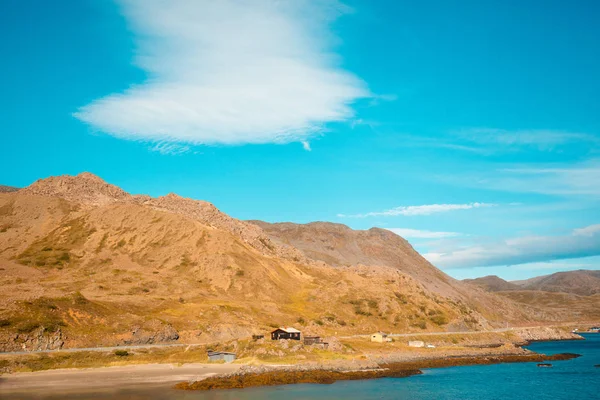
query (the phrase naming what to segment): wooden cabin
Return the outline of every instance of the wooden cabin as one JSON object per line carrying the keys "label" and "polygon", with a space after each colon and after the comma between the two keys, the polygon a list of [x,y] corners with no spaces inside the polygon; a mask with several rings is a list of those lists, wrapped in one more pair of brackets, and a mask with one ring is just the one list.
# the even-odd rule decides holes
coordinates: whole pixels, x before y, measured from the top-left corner
{"label": "wooden cabin", "polygon": [[289,327],[281,327],[271,332],[271,340],[300,340],[301,332],[295,328]]}

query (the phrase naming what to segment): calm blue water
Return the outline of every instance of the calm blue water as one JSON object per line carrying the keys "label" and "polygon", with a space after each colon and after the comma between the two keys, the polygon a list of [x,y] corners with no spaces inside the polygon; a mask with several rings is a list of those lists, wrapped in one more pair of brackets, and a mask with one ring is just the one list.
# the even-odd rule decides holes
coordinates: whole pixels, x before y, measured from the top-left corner
{"label": "calm blue water", "polygon": [[[582,354],[582,357],[573,360],[554,362],[552,368],[538,368],[535,363],[504,364],[485,366],[459,367],[425,370],[423,375],[406,378],[388,378],[376,380],[338,382],[331,385],[318,385],[308,384],[238,390],[203,392],[183,392],[165,389],[148,391],[132,390],[91,395],[69,396],[69,398],[122,400],[127,399],[184,400],[260,400],[341,399],[347,400],[362,399],[391,399],[490,400],[500,399],[565,400],[575,399],[579,400],[600,399],[600,368],[595,368],[594,364],[600,364],[600,334],[589,334],[584,341],[551,342],[535,343],[528,347],[534,351],[549,354],[569,352]],[[66,398],[52,396],[51,399]]]}

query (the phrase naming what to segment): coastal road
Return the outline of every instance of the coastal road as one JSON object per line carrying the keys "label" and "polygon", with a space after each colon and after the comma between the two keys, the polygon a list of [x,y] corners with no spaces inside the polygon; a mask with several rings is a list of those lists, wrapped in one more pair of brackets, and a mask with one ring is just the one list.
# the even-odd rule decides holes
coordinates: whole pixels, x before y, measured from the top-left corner
{"label": "coastal road", "polygon": [[206,346],[206,344],[192,344],[175,343],[171,344],[156,344],[124,346],[106,347],[75,348],[69,348],[57,350],[44,350],[28,351],[6,352],[0,352],[0,356],[5,355],[13,355],[36,354],[48,353],[65,352],[81,352],[85,351],[106,352],[111,352],[117,350],[133,350],[138,349],[159,348],[182,347],[189,347]]}
{"label": "coastal road", "polygon": [[[93,351],[104,352],[111,352],[117,350],[129,350],[155,348],[186,347],[206,346],[208,344],[192,344],[175,343],[171,344],[155,344],[126,346],[104,347],[76,348],[72,348],[56,350],[23,351],[13,352],[0,352],[0,356],[5,355],[16,355],[67,352]],[[559,325],[551,325],[520,327],[509,327],[483,331],[468,331],[446,332],[403,333],[392,333],[387,336],[394,337],[412,337],[467,334],[472,335],[491,333],[498,333],[546,327],[552,328],[565,326],[565,324]],[[340,339],[363,338],[369,338],[371,334],[358,334],[360,335],[339,336]]]}
{"label": "coastal road", "polygon": [[[452,335],[461,335],[459,334],[473,335],[491,333],[501,333],[506,332],[540,328],[545,327],[549,328],[566,326],[563,324],[559,325],[554,325],[550,326],[546,325],[540,326],[516,327],[512,327],[500,328],[491,330],[479,331],[465,331],[443,332],[435,332],[413,333],[391,333],[387,336],[394,337],[414,337],[429,336]],[[372,335],[368,334],[362,335],[339,336],[340,339],[361,338],[368,338]]]}

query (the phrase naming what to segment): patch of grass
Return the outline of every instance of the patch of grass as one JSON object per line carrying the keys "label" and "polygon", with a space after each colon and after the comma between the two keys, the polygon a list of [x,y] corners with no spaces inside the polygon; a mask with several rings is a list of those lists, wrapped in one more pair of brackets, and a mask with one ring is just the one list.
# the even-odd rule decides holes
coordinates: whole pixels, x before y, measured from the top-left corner
{"label": "patch of grass", "polygon": [[396,297],[401,304],[408,304],[408,297],[402,293],[396,292],[394,293]]}
{"label": "patch of grass", "polygon": [[29,333],[37,329],[41,326],[39,322],[27,321],[29,322],[24,322],[18,325],[17,328],[17,332],[20,333],[24,334],[25,333]]}
{"label": "patch of grass", "polygon": [[70,250],[76,247],[83,245],[95,229],[87,227],[84,219],[80,217],[67,222],[52,231],[46,236],[33,242],[27,249],[16,257],[17,261],[25,265],[41,267],[60,267],[74,263]]}
{"label": "patch of grass", "polygon": [[437,314],[429,318],[435,324],[439,326],[444,325],[448,323],[448,318],[443,314]]}
{"label": "patch of grass", "polygon": [[425,329],[427,328],[426,321],[424,320],[419,320],[412,323],[411,326],[420,328],[421,329]]}

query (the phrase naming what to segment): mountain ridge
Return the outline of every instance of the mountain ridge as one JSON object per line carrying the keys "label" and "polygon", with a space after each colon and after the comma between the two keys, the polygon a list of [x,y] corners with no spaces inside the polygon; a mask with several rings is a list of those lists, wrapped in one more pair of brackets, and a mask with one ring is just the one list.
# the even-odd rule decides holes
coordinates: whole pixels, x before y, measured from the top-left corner
{"label": "mountain ridge", "polygon": [[[39,338],[61,334],[66,346],[112,345],[173,338],[189,343],[236,339],[267,331],[273,326],[295,325],[310,334],[363,333],[379,330],[409,332],[489,329],[503,325],[508,319],[515,324],[531,321],[526,307],[450,278],[426,261],[402,238],[389,231],[377,228],[366,231],[355,231],[339,224],[315,223],[307,227],[294,225],[286,227],[298,233],[296,240],[287,240],[267,223],[240,221],[223,213],[210,203],[170,194],[156,198],[144,195],[133,195],[88,173],[78,175],[46,178],[18,191],[0,194],[0,263],[3,274],[4,295],[0,300],[0,345],[4,350],[40,346]],[[550,313],[544,313],[546,318],[557,318]]]}

